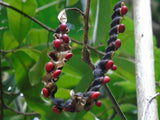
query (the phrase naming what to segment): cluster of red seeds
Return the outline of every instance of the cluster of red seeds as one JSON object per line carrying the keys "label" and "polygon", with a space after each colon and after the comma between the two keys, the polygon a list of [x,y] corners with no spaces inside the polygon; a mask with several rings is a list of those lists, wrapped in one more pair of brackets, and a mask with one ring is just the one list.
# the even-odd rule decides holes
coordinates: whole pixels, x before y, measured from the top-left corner
{"label": "cluster of red seeds", "polygon": [[[108,43],[108,47],[106,49],[106,53],[103,58],[96,66],[96,68],[93,73],[94,73],[95,80],[90,84],[92,85],[88,88],[87,92],[83,93],[79,92],[80,93],[75,93],[71,95],[72,99],[67,100],[65,103],[63,99],[58,98],[54,98],[54,94],[56,93],[57,88],[55,84],[55,83],[58,79],[61,73],[61,69],[63,68],[64,64],[63,62],[65,62],[69,60],[73,55],[71,52],[71,49],[69,45],[70,40],[68,35],[67,32],[67,24],[62,23],[58,28],[56,33],[55,34],[55,38],[53,42],[53,46],[55,50],[55,51],[49,53],[49,57],[51,58],[51,61],[46,64],[46,70],[47,72],[43,80],[45,86],[43,89],[43,95],[46,97],[50,97],[53,103],[55,104],[52,109],[55,113],[60,113],[64,110],[68,112],[78,112],[82,110],[86,110],[86,111],[90,110],[93,106],[94,103],[99,108],[102,104],[102,102],[97,100],[101,94],[99,90],[102,85],[110,82],[110,78],[109,76],[105,76],[105,73],[110,69],[115,71],[117,68],[112,59],[112,57],[115,51],[120,48],[121,44],[121,40],[117,39],[119,33],[123,33],[125,30],[125,25],[121,23],[121,19],[122,21],[124,15],[128,12],[128,8],[125,6],[123,1],[121,1],[116,4],[114,8],[114,12],[112,16],[111,30],[109,32],[109,38],[107,42]],[[64,57],[65,58],[58,58],[57,52],[58,53],[64,52],[67,51],[67,52]],[[56,64],[60,60],[62,60],[62,65]]]}

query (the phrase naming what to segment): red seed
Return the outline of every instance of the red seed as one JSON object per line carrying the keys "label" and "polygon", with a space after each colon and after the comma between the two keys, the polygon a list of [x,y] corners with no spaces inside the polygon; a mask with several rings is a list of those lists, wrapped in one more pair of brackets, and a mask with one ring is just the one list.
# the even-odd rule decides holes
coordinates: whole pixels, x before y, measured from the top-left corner
{"label": "red seed", "polygon": [[62,112],[59,110],[58,110],[57,106],[53,106],[52,108],[53,112],[58,113]]}
{"label": "red seed", "polygon": [[111,69],[115,71],[116,69],[117,71],[117,66],[115,65],[113,65]]}
{"label": "red seed", "polygon": [[61,73],[61,70],[57,70],[53,73],[52,77],[53,75],[53,78],[59,77]]}
{"label": "red seed", "polygon": [[102,103],[101,101],[97,101],[96,104],[97,107],[101,107]]}
{"label": "red seed", "polygon": [[128,12],[128,8],[126,6],[122,6],[121,8],[121,12],[123,16],[124,15]]}
{"label": "red seed", "polygon": [[65,57],[65,58],[69,60],[73,55],[73,53],[67,53]]}
{"label": "red seed", "polygon": [[120,48],[121,44],[121,40],[117,39],[115,42],[115,46],[117,49]]}
{"label": "red seed", "polygon": [[93,92],[91,95],[92,100],[93,99],[97,99],[100,95],[100,92],[99,91],[95,91],[97,92]]}
{"label": "red seed", "polygon": [[54,65],[52,62],[48,62],[45,67],[46,71],[49,72],[53,69]]}
{"label": "red seed", "polygon": [[60,23],[60,31],[65,31],[67,27],[67,24],[62,23],[61,25]]}
{"label": "red seed", "polygon": [[105,68],[108,69],[112,68],[112,67],[114,63],[112,60],[109,60],[106,65]]}
{"label": "red seed", "polygon": [[61,45],[61,41],[59,39],[55,39],[53,42],[55,48],[59,48]]}
{"label": "red seed", "polygon": [[43,90],[42,91],[44,96],[47,97],[48,97],[48,94],[49,92],[47,88],[43,88]]}
{"label": "red seed", "polygon": [[110,77],[108,76],[104,76],[103,81],[105,83],[109,83],[110,81]]}
{"label": "red seed", "polygon": [[123,33],[125,30],[125,25],[124,24],[120,24],[119,27],[119,33]]}
{"label": "red seed", "polygon": [[62,37],[63,41],[66,43],[70,42],[69,41],[69,36],[66,34],[65,33]]}

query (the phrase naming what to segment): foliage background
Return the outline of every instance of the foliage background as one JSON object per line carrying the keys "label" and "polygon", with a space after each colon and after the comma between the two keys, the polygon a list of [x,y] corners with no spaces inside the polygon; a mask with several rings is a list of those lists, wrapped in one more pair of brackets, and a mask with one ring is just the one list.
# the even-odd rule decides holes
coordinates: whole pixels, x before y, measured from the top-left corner
{"label": "foliage background", "polygon": [[[34,22],[14,11],[1,6],[0,17],[1,27],[8,27],[0,31],[0,48],[5,51],[12,50],[6,53],[2,51],[0,55],[3,79],[3,91],[18,93],[20,94],[13,95],[3,94],[3,98],[6,104],[12,108],[18,111],[27,113],[36,112],[40,114],[40,116],[36,114],[34,115],[18,115],[14,112],[8,109],[4,109],[4,120],[31,120],[39,120],[37,119],[46,120],[97,120],[95,119],[103,120],[110,119],[114,116],[113,120],[118,120],[120,119],[118,115],[113,116],[115,113],[113,109],[112,104],[107,95],[102,88],[101,93],[102,93],[101,100],[103,104],[99,109],[95,105],[91,111],[71,114],[72,113],[65,112],[61,114],[56,114],[52,112],[52,107],[53,105],[50,100],[44,97],[41,92],[43,85],[41,82],[42,78],[45,73],[44,66],[50,60],[47,56],[47,51],[52,50],[53,33],[50,33]],[[111,82],[108,84],[111,90],[127,118],[129,120],[136,120],[137,118],[136,91],[135,70],[134,56],[135,58],[134,47],[134,27],[132,17],[132,12],[131,1],[127,1],[129,10],[123,21],[126,27],[126,32],[118,37],[122,40],[122,46],[116,53],[114,57],[114,61],[118,68],[116,72],[109,71],[108,75],[111,77]],[[56,96],[65,99],[71,98],[70,97],[69,93],[72,88],[76,91],[84,91],[94,78],[92,72],[86,63],[82,62],[81,55],[82,45],[72,42],[71,44],[74,56],[71,60],[67,62],[62,72],[62,75],[57,83],[58,89]],[[63,9],[67,7],[76,7],[82,10],[85,10],[85,5],[83,0],[10,0],[4,0],[6,2],[31,16],[36,18],[48,26],[54,29],[59,25],[57,17],[58,13]],[[118,0],[95,0],[91,2],[91,9],[89,23],[90,28],[89,31],[89,45],[95,47],[99,50],[104,52],[107,45],[108,32],[110,28],[112,9],[115,4]],[[83,41],[83,20],[82,16],[74,11],[67,11],[68,19],[68,25],[71,30],[69,34],[71,38],[81,42]],[[156,39],[154,36],[155,50],[154,52],[155,56],[155,68],[157,88],[157,92],[160,91],[160,60],[159,62],[160,54],[160,50],[156,46]],[[96,63],[102,56],[90,49],[93,62]],[[160,114],[160,103],[158,103],[159,109],[159,116]],[[157,18],[153,19],[156,23]],[[96,11],[99,6],[99,12]],[[159,9],[155,10],[159,13]],[[160,97],[158,97],[159,102]],[[49,44],[49,47],[46,45]]]}

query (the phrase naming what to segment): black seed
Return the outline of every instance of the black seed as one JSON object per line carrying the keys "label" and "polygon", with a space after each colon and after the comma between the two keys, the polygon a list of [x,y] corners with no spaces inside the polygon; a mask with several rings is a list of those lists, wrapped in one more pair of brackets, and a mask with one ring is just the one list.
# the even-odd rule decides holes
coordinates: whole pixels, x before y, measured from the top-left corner
{"label": "black seed", "polygon": [[114,34],[112,35],[111,35],[109,39],[107,40],[108,46],[111,42],[115,42],[117,39],[118,34]]}
{"label": "black seed", "polygon": [[112,58],[112,53],[113,55],[114,51],[110,51],[108,52],[103,56],[103,60],[107,60],[107,61]]}
{"label": "black seed", "polygon": [[60,107],[64,107],[64,100],[59,98],[51,98],[52,102],[56,105]]}
{"label": "black seed", "polygon": [[117,3],[116,4],[113,9],[114,11],[118,8],[121,8],[121,1]]}
{"label": "black seed", "polygon": [[93,73],[94,73],[94,75],[95,79],[100,77],[104,76],[104,73],[102,69],[96,68]]}
{"label": "black seed", "polygon": [[121,16],[121,13],[120,8],[117,8],[112,15],[112,20],[116,17],[117,17]]}
{"label": "black seed", "polygon": [[110,31],[109,30],[109,34],[110,36],[114,34],[118,34],[117,27],[118,29],[118,25],[117,25],[113,27],[112,27]]}
{"label": "black seed", "polygon": [[111,42],[113,43],[111,44],[107,47],[105,51],[106,51],[106,53],[110,51],[114,51],[116,49],[115,46],[115,42]]}
{"label": "black seed", "polygon": [[94,86],[91,90],[92,91],[99,91],[99,89],[101,86],[102,85],[98,85]]}
{"label": "black seed", "polygon": [[111,24],[111,28],[114,26],[118,25],[118,23],[119,25],[123,17],[119,16],[118,16],[112,20]]}

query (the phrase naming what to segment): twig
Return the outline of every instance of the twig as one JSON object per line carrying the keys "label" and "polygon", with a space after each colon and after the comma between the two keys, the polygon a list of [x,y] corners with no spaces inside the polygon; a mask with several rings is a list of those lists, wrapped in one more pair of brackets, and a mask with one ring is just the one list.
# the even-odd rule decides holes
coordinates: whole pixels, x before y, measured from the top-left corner
{"label": "twig", "polygon": [[112,103],[115,110],[118,114],[120,116],[121,120],[127,120],[124,114],[121,110],[119,105],[115,99],[112,93],[107,85],[103,83],[103,86],[106,92],[107,94],[108,92],[108,95]]}
{"label": "twig", "polygon": [[[105,53],[98,50],[96,49],[98,48],[95,48],[89,45],[87,45],[88,48],[92,50],[101,55],[105,55]],[[83,43],[79,41],[72,39],[71,38],[72,41],[78,44],[83,45]]]}
{"label": "twig", "polygon": [[16,8],[12,6],[5,2],[1,1],[0,0],[0,4],[4,6],[12,9],[23,15],[33,21],[41,26],[47,30],[54,33],[55,31],[55,30],[47,26],[46,25],[39,21],[35,18],[30,16]]}
{"label": "twig", "polygon": [[73,10],[79,13],[83,16],[85,16],[85,15],[80,9],[76,8],[66,8],[65,11],[72,10]]}
{"label": "twig", "polygon": [[91,0],[87,0],[86,13],[85,11],[84,20],[84,38],[83,45],[82,56],[82,60],[87,63],[92,70],[96,69],[95,68],[95,67],[90,58],[90,54],[87,48],[88,36],[88,31],[89,27],[88,24],[89,16],[90,6]]}
{"label": "twig", "polygon": [[19,95],[20,93],[21,92],[16,93],[12,92],[3,91],[4,94],[9,95]]}
{"label": "twig", "polygon": [[3,111],[4,105],[3,94],[3,90],[2,77],[1,64],[1,56],[0,59],[0,92],[1,106],[1,114],[0,119],[3,120],[3,114],[4,116]]}
{"label": "twig", "polygon": [[145,120],[146,113],[149,108],[148,108],[152,101],[152,100],[156,99],[157,96],[160,95],[160,92],[159,92],[154,95],[149,99],[148,100],[144,108],[144,110],[142,116],[142,120]]}
{"label": "twig", "polygon": [[117,114],[117,113],[114,109],[114,112],[110,118],[107,120],[111,120],[115,118]]}
{"label": "twig", "polygon": [[16,113],[18,115],[22,115],[29,116],[36,115],[40,116],[40,114],[36,112],[28,113],[21,112],[17,111],[12,108],[11,109],[8,105],[4,104],[4,105],[7,109],[12,111]]}

